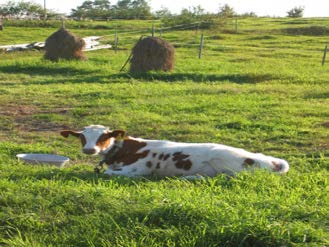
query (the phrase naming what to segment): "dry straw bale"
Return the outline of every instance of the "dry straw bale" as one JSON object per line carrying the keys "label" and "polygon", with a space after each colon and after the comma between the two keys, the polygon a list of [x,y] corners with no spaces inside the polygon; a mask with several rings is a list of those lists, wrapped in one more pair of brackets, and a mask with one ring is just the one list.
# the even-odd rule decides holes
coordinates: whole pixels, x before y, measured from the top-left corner
{"label": "dry straw bale", "polygon": [[60,28],[60,29],[48,37],[45,43],[45,53],[44,58],[53,61],[57,61],[60,59],[66,59],[71,60],[69,59],[85,60],[86,58],[82,51],[86,44],[82,38],[76,36],[69,31],[64,28]]}
{"label": "dry straw bale", "polygon": [[130,72],[146,72],[152,70],[171,71],[174,66],[174,53],[175,51],[173,46],[168,42],[162,39],[155,37],[146,37],[139,40],[136,44],[132,50],[132,57],[130,61]]}

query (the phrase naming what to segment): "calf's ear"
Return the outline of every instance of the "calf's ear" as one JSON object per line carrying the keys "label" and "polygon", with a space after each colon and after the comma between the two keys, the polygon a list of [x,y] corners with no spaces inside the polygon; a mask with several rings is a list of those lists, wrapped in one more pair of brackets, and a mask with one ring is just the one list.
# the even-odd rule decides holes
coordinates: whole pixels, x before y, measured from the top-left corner
{"label": "calf's ear", "polygon": [[111,137],[118,138],[124,138],[126,133],[125,131],[121,130],[115,130],[111,132]]}
{"label": "calf's ear", "polygon": [[61,135],[66,138],[70,135],[77,137],[79,137],[81,132],[79,132],[68,130],[64,130],[60,132]]}

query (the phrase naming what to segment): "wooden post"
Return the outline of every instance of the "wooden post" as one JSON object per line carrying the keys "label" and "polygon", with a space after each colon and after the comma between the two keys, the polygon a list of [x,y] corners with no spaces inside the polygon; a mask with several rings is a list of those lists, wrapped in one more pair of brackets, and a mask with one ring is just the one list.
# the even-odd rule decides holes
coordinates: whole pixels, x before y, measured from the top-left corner
{"label": "wooden post", "polygon": [[120,72],[122,72],[127,64],[131,59],[133,54],[132,55],[132,51],[131,53],[126,61],[122,67],[121,66]]}
{"label": "wooden post", "polygon": [[114,45],[115,53],[117,53],[118,39],[117,31],[115,32],[115,36]]}
{"label": "wooden post", "polygon": [[46,0],[44,0],[44,21],[46,21],[47,17],[47,13],[46,4]]}
{"label": "wooden post", "polygon": [[200,24],[199,22],[196,26],[195,34],[197,37],[199,29],[200,25]]}
{"label": "wooden post", "polygon": [[235,22],[235,33],[238,33],[238,18],[236,15]]}
{"label": "wooden post", "polygon": [[65,27],[65,19],[63,15],[61,18],[61,24],[62,22],[61,28],[64,29]]}
{"label": "wooden post", "polygon": [[153,38],[155,34],[154,23],[155,22],[152,22],[152,36]]}
{"label": "wooden post", "polygon": [[204,36],[205,35],[201,34],[200,44],[199,49],[199,58],[200,60],[202,56],[203,44],[204,40]]}
{"label": "wooden post", "polygon": [[326,44],[325,48],[322,60],[322,67],[324,65],[326,58],[327,49],[327,45]]}
{"label": "wooden post", "polygon": [[[122,67],[121,66],[120,72],[122,72],[127,64],[131,59],[133,55],[132,50],[128,58]],[[143,39],[141,38],[145,37],[142,35],[139,40],[139,41]]]}

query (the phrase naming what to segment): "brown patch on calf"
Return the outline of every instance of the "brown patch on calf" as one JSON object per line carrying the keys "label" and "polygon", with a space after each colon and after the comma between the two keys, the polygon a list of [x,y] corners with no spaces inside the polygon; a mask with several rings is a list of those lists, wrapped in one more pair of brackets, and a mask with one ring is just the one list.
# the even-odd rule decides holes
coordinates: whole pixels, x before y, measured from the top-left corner
{"label": "brown patch on calf", "polygon": [[64,137],[67,138],[71,135],[75,137],[76,137],[80,138],[82,146],[85,146],[86,142],[86,138],[85,137],[81,132],[69,130],[64,130],[59,133]]}
{"label": "brown patch on calf", "polygon": [[74,131],[70,130],[64,130],[60,132],[61,135],[66,138],[70,135],[77,137],[80,137],[81,133],[81,132]]}
{"label": "brown patch on calf", "polygon": [[158,158],[159,160],[163,160],[163,161],[167,160],[170,156],[170,154],[167,154],[161,153]]}
{"label": "brown patch on calf", "polygon": [[150,168],[153,166],[152,162],[150,161],[149,160],[146,164],[147,167]]}
{"label": "brown patch on calf", "polygon": [[170,156],[170,154],[166,154],[163,158],[164,161],[168,159]]}
{"label": "brown patch on calf", "polygon": [[184,154],[181,152],[175,152],[173,155],[173,159],[171,160],[175,161],[175,166],[179,169],[189,170],[192,166],[192,162],[188,159],[185,159],[189,157],[189,155]]}
{"label": "brown patch on calf", "polygon": [[[110,142],[111,135],[109,133],[105,133],[101,135],[96,142],[96,145],[102,150],[103,150],[109,146]],[[84,147],[84,144],[83,145]]]}
{"label": "brown patch on calf", "polygon": [[281,171],[283,167],[282,164],[272,161],[273,167],[274,165],[273,171],[277,171],[275,172]]}
{"label": "brown patch on calf", "polygon": [[124,165],[128,165],[132,164],[136,162],[140,159],[144,158],[149,154],[150,150],[145,150],[142,152],[137,152],[148,144],[144,142],[130,139],[126,139],[123,141],[123,145],[116,154],[112,157],[112,156],[111,152],[107,153],[105,157],[105,163],[109,165],[116,163],[121,163]]}
{"label": "brown patch on calf", "polygon": [[160,162],[158,162],[156,166],[156,169],[160,169]]}
{"label": "brown patch on calf", "polygon": [[243,164],[241,164],[245,167],[249,167],[255,164],[255,161],[253,159],[249,158],[245,159]]}
{"label": "brown patch on calf", "polygon": [[176,152],[172,155],[174,156],[173,159],[174,161],[180,159],[184,159],[189,157],[189,155],[184,154],[181,152]]}

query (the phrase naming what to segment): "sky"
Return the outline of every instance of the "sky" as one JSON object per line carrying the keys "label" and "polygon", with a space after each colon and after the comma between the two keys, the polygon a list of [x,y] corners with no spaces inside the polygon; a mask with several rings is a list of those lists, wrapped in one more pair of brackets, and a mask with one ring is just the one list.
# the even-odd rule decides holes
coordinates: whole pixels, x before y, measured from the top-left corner
{"label": "sky", "polygon": [[[219,11],[220,6],[227,4],[235,10],[239,15],[248,12],[254,12],[258,16],[266,16],[283,17],[287,16],[287,11],[288,11],[295,7],[304,7],[304,17],[329,17],[329,8],[323,4],[327,0],[277,0],[273,1],[265,0],[228,0],[224,1],[218,0],[188,0],[190,1],[182,0],[147,0],[153,13],[163,7],[168,8],[173,13],[180,13],[181,9],[200,5],[205,11],[215,13]],[[72,8],[75,8],[83,3],[85,0],[31,0],[43,6],[45,1],[46,1],[46,8],[54,10],[57,12],[70,14]],[[0,0],[0,5],[9,1],[7,0]],[[110,0],[111,4],[116,4],[118,0]]]}

